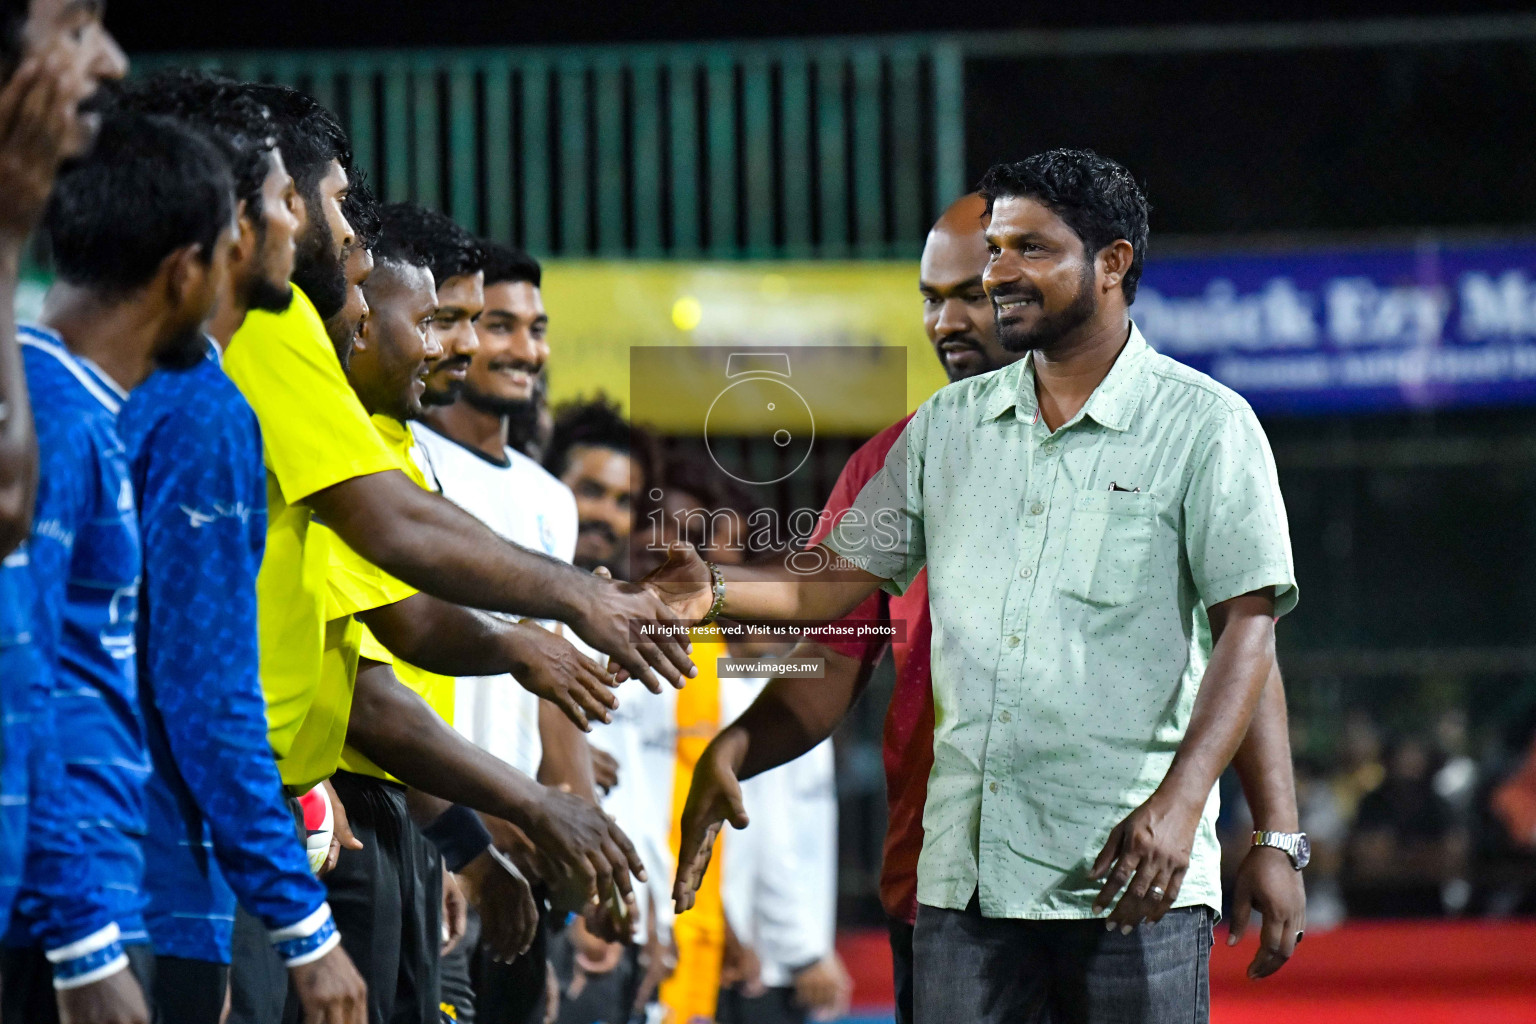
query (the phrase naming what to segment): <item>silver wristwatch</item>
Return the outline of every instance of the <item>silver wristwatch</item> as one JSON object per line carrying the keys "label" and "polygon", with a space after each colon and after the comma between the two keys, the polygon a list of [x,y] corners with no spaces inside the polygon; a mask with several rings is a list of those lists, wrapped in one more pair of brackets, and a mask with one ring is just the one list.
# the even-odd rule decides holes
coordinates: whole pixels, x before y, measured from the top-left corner
{"label": "silver wristwatch", "polygon": [[1292,833],[1268,831],[1254,831],[1253,836],[1253,845],[1277,848],[1286,853],[1290,859],[1295,870],[1300,871],[1309,864],[1311,852],[1308,836],[1304,833]]}

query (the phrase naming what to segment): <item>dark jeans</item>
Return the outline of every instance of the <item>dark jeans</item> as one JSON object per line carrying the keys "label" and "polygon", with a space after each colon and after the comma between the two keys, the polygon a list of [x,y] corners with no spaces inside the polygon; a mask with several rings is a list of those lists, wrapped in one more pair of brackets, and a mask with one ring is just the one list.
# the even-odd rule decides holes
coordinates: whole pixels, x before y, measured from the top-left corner
{"label": "dark jeans", "polygon": [[913,1024],[913,952],[914,926],[902,920],[888,918],[888,928],[892,953],[895,1004],[895,1024]]}
{"label": "dark jeans", "polygon": [[[584,974],[578,985],[576,978],[575,950],[566,931],[550,937],[549,957],[561,994],[556,1020],[558,1024],[624,1024],[629,1021],[644,1019],[633,1014],[633,1006],[645,973],[640,961],[640,948],[632,943],[628,945],[614,969],[603,974]],[[720,1024],[727,1024],[724,1015],[717,1017]]]}
{"label": "dark jeans", "polygon": [[[0,1006],[0,1019],[5,1024],[58,1024],[59,1016],[51,966],[41,948],[6,948],[0,955],[0,973],[3,977],[0,988],[4,998]],[[135,976],[149,1001],[154,973],[155,954],[149,944],[134,944],[123,947],[129,961],[129,969]]]}
{"label": "dark jeans", "polygon": [[1143,924],[1128,935],[1107,931],[1102,920],[1039,921],[983,918],[974,897],[965,912],[920,905],[914,939],[917,1024],[1201,1024],[1209,1019],[1208,963],[1212,942],[1212,915],[1207,907],[1175,909],[1156,924]]}

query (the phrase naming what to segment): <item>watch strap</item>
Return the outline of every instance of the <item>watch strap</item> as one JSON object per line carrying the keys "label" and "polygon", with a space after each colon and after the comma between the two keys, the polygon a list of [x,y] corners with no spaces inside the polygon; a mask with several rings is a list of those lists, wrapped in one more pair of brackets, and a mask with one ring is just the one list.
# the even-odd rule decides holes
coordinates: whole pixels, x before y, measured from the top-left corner
{"label": "watch strap", "polygon": [[1253,845],[1276,848],[1287,854],[1291,861],[1293,866],[1299,870],[1301,840],[1304,833],[1297,833],[1257,830],[1253,834]]}
{"label": "watch strap", "polygon": [[712,562],[705,562],[711,576],[711,584],[713,601],[709,610],[701,622],[706,624],[714,622],[723,606],[725,598],[726,583],[723,572],[717,564]]}

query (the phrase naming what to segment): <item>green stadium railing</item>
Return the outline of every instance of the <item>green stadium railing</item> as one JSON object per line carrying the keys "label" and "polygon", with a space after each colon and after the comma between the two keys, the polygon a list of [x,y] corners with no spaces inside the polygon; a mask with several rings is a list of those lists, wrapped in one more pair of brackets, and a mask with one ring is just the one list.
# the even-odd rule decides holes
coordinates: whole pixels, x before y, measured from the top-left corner
{"label": "green stadium railing", "polygon": [[338,114],[352,135],[356,158],[385,197],[437,205],[476,231],[550,255],[709,258],[883,257],[912,255],[939,208],[964,190],[962,54],[953,43],[900,39],[633,47],[158,55],[136,59],[138,74],[171,64],[203,66],[250,80],[276,81],[304,89]]}
{"label": "green stadium railing", "polygon": [[1536,38],[1536,13],[1303,23],[1212,25],[653,45],[162,54],[135,56],[137,74],[175,63],[215,68],[248,80],[278,81],[304,89],[339,114],[352,135],[358,161],[388,199],[412,199],[442,208],[477,232],[556,257],[715,258],[910,258],[939,209],[966,189],[966,61],[1058,57],[1422,46]]}

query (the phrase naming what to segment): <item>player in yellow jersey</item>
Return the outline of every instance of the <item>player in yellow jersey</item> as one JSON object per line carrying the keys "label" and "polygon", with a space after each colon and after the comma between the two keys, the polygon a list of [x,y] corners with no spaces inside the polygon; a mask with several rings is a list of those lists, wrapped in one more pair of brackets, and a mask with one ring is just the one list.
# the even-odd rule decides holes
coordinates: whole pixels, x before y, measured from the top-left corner
{"label": "player in yellow jersey", "polygon": [[[322,321],[346,301],[343,251],[354,234],[341,209],[349,183],[347,138],[330,114],[303,95],[278,86],[250,85],[243,87],[270,109],[306,212],[307,229],[298,243],[294,301],[286,313],[249,316],[226,369],[258,415],[268,471],[269,515],[266,554],[258,584],[263,689],[268,700],[269,736],[284,783],[297,793],[332,774],[331,723],[348,695],[324,690],[325,659],[348,648],[345,637],[327,636],[326,600],[331,541],[311,520],[322,522],[366,558],[411,586],[471,606],[557,618],[654,687],[661,677],[678,684],[691,669],[683,644],[637,644],[630,639],[630,622],[667,617],[664,607],[639,588],[605,581],[508,544],[444,500],[421,489],[401,469],[348,384]],[[579,721],[605,716],[614,699],[606,684],[564,670],[521,673],[528,685],[548,684],[547,695]],[[273,988],[267,964],[243,974],[237,951],[232,1021],[268,1021],[281,1012],[281,998],[262,997]],[[540,798],[539,809],[559,848],[574,850],[583,845],[606,862],[605,837],[573,829]]]}
{"label": "player in yellow jersey", "polygon": [[[564,675],[602,677],[594,662],[564,657],[570,645],[543,631],[468,611],[424,595],[399,597],[400,585],[338,541],[333,546],[330,593],[333,636],[342,633],[333,620],[354,614],[379,632],[363,631],[356,651],[333,651],[326,672],[344,673],[355,664],[363,703],[351,710],[343,768],[334,781],[365,848],[343,852],[328,882],[343,937],[371,978],[376,1013],[386,1019],[404,999],[403,1012],[424,1014],[437,1007],[438,855],[411,821],[405,790],[385,769],[415,784],[425,779],[424,790],[457,799],[477,776],[478,751],[445,727],[453,708],[453,679],[430,671],[520,672],[535,688],[552,667]],[[428,491],[437,489],[405,423],[418,415],[427,361],[441,354],[434,327],[441,296],[422,252],[429,246],[418,230],[426,211],[398,207],[387,209],[373,272],[364,288],[370,311],[355,341],[348,377],[374,426],[406,475]],[[584,890],[593,884],[590,861],[597,861],[599,889],[628,891],[630,870],[639,866],[621,832],[596,810],[504,769],[478,775],[494,796],[465,802],[519,824],[558,867],[563,879]],[[486,849],[489,839],[474,817],[437,805],[417,819],[437,839],[452,871],[468,871],[483,905],[492,935],[520,937],[500,919],[510,914],[525,926],[529,921],[526,883],[506,872]],[[424,699],[437,715],[435,726],[403,736],[394,731],[399,716],[370,710],[402,696],[400,682]],[[600,848],[564,858],[560,842],[535,809],[558,803],[564,815],[600,838]],[[470,266],[479,254],[466,235],[458,257]],[[532,662],[523,652],[529,647],[561,654]],[[326,686],[329,693],[348,693],[346,678]],[[438,221],[432,227],[448,236],[457,230],[450,222]],[[522,952],[522,944],[496,950],[503,957]],[[336,715],[324,720],[338,741]]]}

